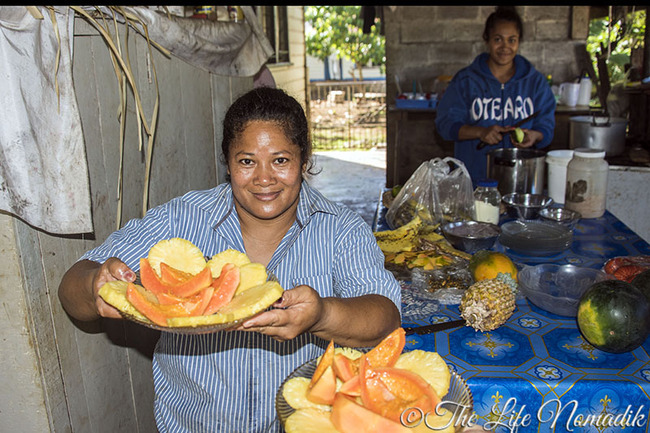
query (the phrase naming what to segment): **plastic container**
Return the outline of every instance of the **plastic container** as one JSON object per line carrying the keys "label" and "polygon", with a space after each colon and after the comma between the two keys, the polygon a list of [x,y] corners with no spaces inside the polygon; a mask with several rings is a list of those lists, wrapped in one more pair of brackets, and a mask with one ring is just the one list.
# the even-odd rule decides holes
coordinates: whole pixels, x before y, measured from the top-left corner
{"label": "plastic container", "polygon": [[570,160],[572,159],[574,151],[572,150],[553,150],[546,153],[548,188],[548,195],[552,198],[555,203],[563,204],[565,199],[566,181],[567,166]]}
{"label": "plastic container", "polygon": [[473,193],[474,199],[474,220],[482,222],[486,222],[498,225],[499,221],[500,211],[501,195],[498,189],[498,181],[493,179],[482,179],[477,182],[477,187]]}
{"label": "plastic container", "polygon": [[609,166],[604,159],[606,152],[600,150],[588,148],[576,148],[573,157],[567,166],[567,184],[565,194],[565,207],[580,213],[583,218],[599,218],[604,214],[606,206],[607,182]]}
{"label": "plastic container", "polygon": [[592,83],[588,74],[584,72],[584,74],[580,81],[579,92],[577,103],[577,105],[582,106],[588,106],[591,99]]}

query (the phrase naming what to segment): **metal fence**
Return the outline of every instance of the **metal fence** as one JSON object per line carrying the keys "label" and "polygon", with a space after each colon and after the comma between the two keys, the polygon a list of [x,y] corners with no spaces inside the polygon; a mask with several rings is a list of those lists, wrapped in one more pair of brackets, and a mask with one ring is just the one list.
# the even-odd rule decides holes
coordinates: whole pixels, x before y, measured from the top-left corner
{"label": "metal fence", "polygon": [[309,93],[310,97],[310,116],[312,131],[312,142],[315,150],[347,149],[367,149],[386,146],[386,112],[385,81],[331,81],[310,83]]}

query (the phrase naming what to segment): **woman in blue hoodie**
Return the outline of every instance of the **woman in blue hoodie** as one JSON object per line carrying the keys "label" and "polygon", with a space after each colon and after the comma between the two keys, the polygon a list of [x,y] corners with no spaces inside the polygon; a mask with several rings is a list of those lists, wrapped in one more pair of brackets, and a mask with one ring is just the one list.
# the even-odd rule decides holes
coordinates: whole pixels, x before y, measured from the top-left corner
{"label": "woman in blue hoodie", "polygon": [[[541,148],[548,146],[552,140],[555,124],[555,98],[544,76],[526,59],[517,53],[523,34],[522,20],[513,8],[499,7],[487,19],[483,35],[488,51],[476,57],[471,65],[460,70],[453,78],[440,101],[437,111],[436,127],[443,139],[455,141],[455,157],[465,164],[474,183],[487,176],[487,153],[496,147],[513,147],[509,132],[514,129],[512,125],[536,112],[535,118],[520,126],[525,134],[524,141],[515,145],[522,148],[532,147]],[[480,142],[488,143],[478,150]]]}

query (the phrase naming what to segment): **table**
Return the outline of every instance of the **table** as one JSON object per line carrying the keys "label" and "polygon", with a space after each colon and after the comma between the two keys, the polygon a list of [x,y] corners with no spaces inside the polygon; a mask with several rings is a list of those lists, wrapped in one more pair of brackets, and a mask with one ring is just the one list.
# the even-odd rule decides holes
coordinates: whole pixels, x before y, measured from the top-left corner
{"label": "table", "polygon": [[[621,354],[612,354],[595,349],[581,337],[575,319],[555,315],[535,307],[524,298],[518,297],[515,312],[505,325],[493,331],[481,332],[466,326],[426,335],[407,335],[405,351],[417,349],[439,352],[449,365],[465,378],[473,394],[477,424],[484,428],[497,427],[496,431],[547,432],[648,432],[650,410],[650,339],[634,351]],[[607,211],[602,218],[581,220],[575,228],[573,246],[563,253],[545,257],[533,257],[514,254],[497,243],[493,249],[504,252],[516,262],[523,264],[558,263],[600,268],[607,258],[622,255],[650,255],[650,245]],[[402,323],[406,327],[459,319],[458,305],[441,305],[439,309],[425,319]],[[378,230],[388,229],[384,217],[387,209],[379,202],[373,229]],[[599,427],[599,423],[617,422],[614,427]],[[625,430],[620,427],[621,423],[627,423]],[[584,427],[577,424],[586,422]]]}

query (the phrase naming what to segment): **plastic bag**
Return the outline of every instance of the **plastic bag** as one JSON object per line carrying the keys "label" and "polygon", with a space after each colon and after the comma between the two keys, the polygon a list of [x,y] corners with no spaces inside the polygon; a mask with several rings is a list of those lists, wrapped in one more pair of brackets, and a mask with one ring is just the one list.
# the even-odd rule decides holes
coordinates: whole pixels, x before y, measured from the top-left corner
{"label": "plastic bag", "polygon": [[425,225],[435,225],[444,221],[450,221],[472,219],[473,211],[473,188],[470,176],[463,162],[451,157],[435,158],[422,163],[405,184],[392,203],[386,214],[386,220],[389,226],[393,230],[411,221],[415,216],[419,216]]}

